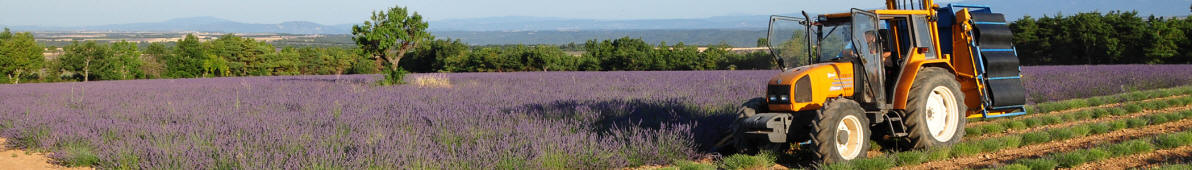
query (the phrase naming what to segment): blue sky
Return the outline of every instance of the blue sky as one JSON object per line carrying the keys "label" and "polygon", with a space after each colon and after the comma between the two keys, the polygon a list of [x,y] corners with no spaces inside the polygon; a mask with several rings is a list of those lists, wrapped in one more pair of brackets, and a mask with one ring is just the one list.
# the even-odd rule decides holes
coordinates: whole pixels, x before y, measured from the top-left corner
{"label": "blue sky", "polygon": [[525,16],[600,19],[700,18],[731,15],[762,15],[780,13],[793,13],[798,6],[814,6],[827,9],[846,9],[854,4],[872,8],[880,7],[884,0],[766,0],[744,1],[716,0],[586,0],[582,1],[564,0],[0,0],[0,25],[78,26],[162,21],[181,17],[210,16],[248,23],[278,23],[286,21],[308,21],[324,24],[344,24],[361,22],[366,19],[370,12],[397,5],[408,6],[431,20],[511,16]]}
{"label": "blue sky", "polygon": [[[623,19],[651,19],[704,18],[716,16],[785,14],[806,10],[810,12],[838,12],[853,8],[873,9],[883,7],[885,0],[751,0],[743,1],[721,0],[0,0],[0,25],[67,26],[85,26],[163,21],[176,18],[209,16],[249,23],[278,23],[288,21],[308,21],[327,25],[344,24],[355,24],[366,20],[371,11],[384,9],[397,5],[406,6],[420,13],[430,21],[450,19],[521,16],[616,20]],[[1062,11],[1069,14],[1079,11],[1126,9],[1142,9],[1144,14],[1151,12],[1163,15],[1187,15],[1189,0],[968,0],[977,3],[1004,2],[1005,10],[1018,9],[1017,13],[1035,15],[1052,14]],[[936,0],[942,4],[961,0]]]}

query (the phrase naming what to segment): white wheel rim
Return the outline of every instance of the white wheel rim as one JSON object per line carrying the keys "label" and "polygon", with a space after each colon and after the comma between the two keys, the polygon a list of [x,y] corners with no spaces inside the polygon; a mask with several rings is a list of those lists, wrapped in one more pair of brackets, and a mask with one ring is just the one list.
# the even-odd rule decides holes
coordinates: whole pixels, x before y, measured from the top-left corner
{"label": "white wheel rim", "polygon": [[838,152],[844,159],[849,160],[856,158],[861,153],[861,149],[864,143],[862,127],[858,118],[852,115],[848,115],[841,119],[842,120],[838,124],[835,137],[841,137],[840,133],[844,133],[849,138],[843,141],[838,139],[834,142]]}
{"label": "white wheel rim", "polygon": [[925,107],[927,114],[925,114],[927,127],[928,130],[936,140],[941,142],[950,140],[955,134],[957,128],[957,123],[959,120],[959,111],[957,107],[957,103],[954,95],[949,88],[942,86],[937,86],[932,90],[927,99]]}

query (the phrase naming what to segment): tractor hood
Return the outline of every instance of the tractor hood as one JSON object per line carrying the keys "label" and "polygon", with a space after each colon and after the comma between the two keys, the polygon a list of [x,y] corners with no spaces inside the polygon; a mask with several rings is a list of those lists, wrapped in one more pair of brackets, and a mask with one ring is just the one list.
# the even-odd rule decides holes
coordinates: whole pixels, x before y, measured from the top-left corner
{"label": "tractor hood", "polygon": [[846,62],[828,62],[803,66],[787,70],[770,79],[765,97],[769,105],[769,109],[773,111],[802,111],[819,109],[827,99],[837,97],[853,95],[853,64]]}

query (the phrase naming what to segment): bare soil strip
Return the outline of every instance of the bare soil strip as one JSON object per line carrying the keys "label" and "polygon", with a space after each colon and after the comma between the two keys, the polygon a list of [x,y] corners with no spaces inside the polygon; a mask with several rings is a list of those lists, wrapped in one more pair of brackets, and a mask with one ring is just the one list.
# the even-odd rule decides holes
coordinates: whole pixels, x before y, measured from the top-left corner
{"label": "bare soil strip", "polygon": [[1015,130],[1010,130],[1000,133],[990,133],[979,136],[973,136],[970,138],[965,138],[965,140],[979,140],[999,137],[1016,134],[1020,134],[1043,130],[1055,128],[1060,128],[1089,123],[1109,122],[1110,121],[1145,116],[1158,113],[1166,113],[1176,111],[1180,111],[1192,109],[1192,105],[1188,105],[1184,106],[1179,106],[1166,108],[1158,110],[1146,110],[1125,115],[1109,116],[1093,119],[1088,119],[1041,126]]}
{"label": "bare soil strip", "polygon": [[1144,168],[1151,168],[1162,165],[1166,163],[1187,162],[1192,158],[1192,146],[1183,146],[1174,148],[1159,150],[1152,152],[1138,154],[1115,158],[1083,164],[1071,169],[1121,169]]}
{"label": "bare soil strip", "polygon": [[1184,120],[1156,125],[1125,129],[1106,133],[1075,138],[1059,141],[1053,141],[1045,143],[1030,145],[1012,149],[1007,149],[991,153],[980,153],[975,155],[938,161],[929,162],[913,166],[899,167],[894,169],[967,169],[987,167],[995,165],[1001,165],[1010,161],[1025,158],[1042,156],[1054,152],[1063,152],[1091,147],[1101,143],[1114,143],[1126,140],[1155,135],[1181,131],[1192,129],[1192,119],[1184,119]]}
{"label": "bare soil strip", "polygon": [[1159,100],[1164,100],[1190,96],[1186,94],[1183,95],[1176,95],[1165,97],[1155,98],[1143,100],[1133,101],[1129,101],[1121,103],[1116,103],[1106,104],[1095,106],[1077,108],[1062,110],[1053,111],[1045,113],[1031,113],[1026,115],[1016,116],[1011,118],[995,119],[983,121],[968,122],[965,127],[974,127],[986,124],[995,123],[999,123],[1007,121],[1025,119],[1047,115],[1062,114],[1092,109],[1101,108],[1105,108],[1121,106],[1123,103],[1134,102],[1145,102]]}
{"label": "bare soil strip", "polygon": [[56,170],[60,169],[81,170],[89,170],[94,168],[84,167],[69,168],[57,165],[51,164],[47,154],[43,153],[32,153],[21,150],[8,148],[6,146],[6,139],[0,137],[0,169],[32,170]]}

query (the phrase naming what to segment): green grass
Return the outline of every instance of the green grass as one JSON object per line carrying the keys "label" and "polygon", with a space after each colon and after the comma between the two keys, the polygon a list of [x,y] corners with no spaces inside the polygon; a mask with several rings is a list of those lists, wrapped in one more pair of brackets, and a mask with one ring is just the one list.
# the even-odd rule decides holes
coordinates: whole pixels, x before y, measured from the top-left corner
{"label": "green grass", "polygon": [[898,165],[915,165],[920,164],[928,160],[928,154],[921,151],[908,151],[895,153],[894,152],[893,156],[897,162]]}
{"label": "green grass", "polygon": [[764,152],[756,155],[734,154],[723,158],[720,163],[718,167],[725,169],[740,169],[763,168],[768,167],[774,165],[776,158],[774,154],[768,152]]}
{"label": "green grass", "polygon": [[1188,164],[1169,164],[1171,165],[1166,165],[1153,169],[1154,170],[1185,170],[1192,169],[1192,165]]}

